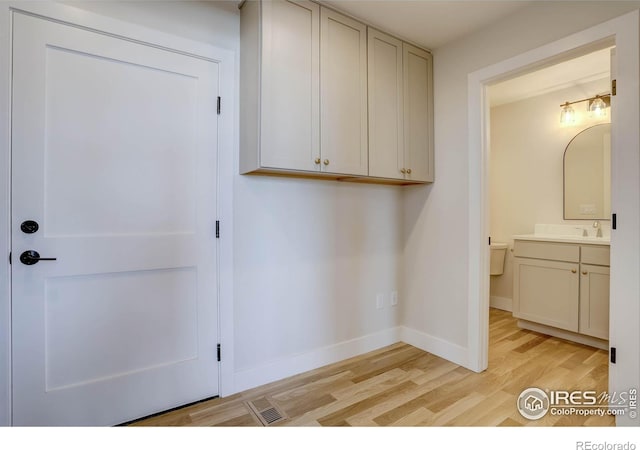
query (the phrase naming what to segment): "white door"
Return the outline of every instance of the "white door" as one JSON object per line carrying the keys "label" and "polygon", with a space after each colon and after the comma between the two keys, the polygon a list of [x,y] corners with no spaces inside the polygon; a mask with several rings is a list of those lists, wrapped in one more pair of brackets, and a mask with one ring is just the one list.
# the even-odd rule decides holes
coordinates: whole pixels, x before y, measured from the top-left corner
{"label": "white door", "polygon": [[[15,13],[13,33],[12,224],[13,425],[106,425],[115,424],[218,394],[216,244],[215,240],[218,64],[98,33]],[[21,262],[21,254],[30,250],[54,259],[28,265]],[[30,220],[40,225],[35,233],[23,232],[21,224]]]}

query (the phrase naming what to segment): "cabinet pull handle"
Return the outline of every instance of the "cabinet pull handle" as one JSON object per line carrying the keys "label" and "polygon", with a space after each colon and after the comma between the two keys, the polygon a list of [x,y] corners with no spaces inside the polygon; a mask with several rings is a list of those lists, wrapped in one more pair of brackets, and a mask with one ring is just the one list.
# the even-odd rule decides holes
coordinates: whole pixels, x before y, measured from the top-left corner
{"label": "cabinet pull handle", "polygon": [[329,160],[327,159],[324,160],[324,165],[327,166],[325,165],[329,165]]}
{"label": "cabinet pull handle", "polygon": [[314,164],[319,164],[321,163],[321,159],[320,158],[316,158],[314,162],[316,163]]}
{"label": "cabinet pull handle", "polygon": [[589,273],[586,271],[582,271],[583,276],[584,275],[587,275]]}
{"label": "cabinet pull handle", "polygon": [[403,174],[407,173],[405,172],[407,171],[403,168],[399,171]]}
{"label": "cabinet pull handle", "polygon": [[572,269],[571,271],[572,273],[576,273],[577,272],[576,269]]}
{"label": "cabinet pull handle", "polygon": [[406,172],[407,174],[411,174],[412,170],[411,172],[411,169],[407,169]]}

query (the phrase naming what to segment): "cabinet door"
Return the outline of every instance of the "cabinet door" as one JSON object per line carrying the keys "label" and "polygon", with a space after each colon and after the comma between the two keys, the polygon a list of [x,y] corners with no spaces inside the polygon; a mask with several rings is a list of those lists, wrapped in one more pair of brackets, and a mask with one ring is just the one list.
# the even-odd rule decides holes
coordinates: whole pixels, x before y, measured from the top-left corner
{"label": "cabinet door", "polygon": [[581,264],[580,299],[580,321],[579,332],[585,334],[607,340],[609,339],[609,290],[610,268],[585,264]]}
{"label": "cabinet door", "polygon": [[434,181],[433,133],[432,67],[432,58],[429,53],[403,42],[404,126],[404,164],[406,171],[406,178],[418,181]]}
{"label": "cabinet door", "polygon": [[513,315],[519,318],[571,331],[578,332],[579,288],[579,264],[515,257],[514,262],[514,306]]}
{"label": "cabinet door", "polygon": [[325,8],[321,8],[321,147],[322,171],[343,174],[366,175],[368,171],[367,87],[366,25]]}
{"label": "cabinet door", "polygon": [[313,163],[319,152],[319,5],[308,1],[296,1],[275,0],[262,2],[262,88],[260,166],[265,167],[298,170],[319,170],[319,165]]}
{"label": "cabinet door", "polygon": [[403,50],[401,41],[376,30],[368,28],[368,71],[369,93],[369,176],[399,179],[404,179],[404,166],[403,95],[402,54]]}

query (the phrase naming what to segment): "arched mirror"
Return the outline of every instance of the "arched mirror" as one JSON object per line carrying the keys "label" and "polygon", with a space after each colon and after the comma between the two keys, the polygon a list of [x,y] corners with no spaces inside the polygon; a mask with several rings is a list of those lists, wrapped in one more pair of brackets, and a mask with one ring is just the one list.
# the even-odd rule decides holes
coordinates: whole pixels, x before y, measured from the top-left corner
{"label": "arched mirror", "polygon": [[611,137],[610,124],[599,124],[586,129],[575,136],[570,142],[566,148],[564,156],[564,219],[609,220],[610,216],[611,182]]}

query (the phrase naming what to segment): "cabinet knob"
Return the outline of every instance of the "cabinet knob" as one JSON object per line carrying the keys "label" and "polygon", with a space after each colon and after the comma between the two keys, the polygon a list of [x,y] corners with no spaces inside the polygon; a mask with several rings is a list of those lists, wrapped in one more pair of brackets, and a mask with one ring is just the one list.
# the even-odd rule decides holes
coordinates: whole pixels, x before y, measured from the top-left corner
{"label": "cabinet knob", "polygon": [[403,174],[407,173],[405,172],[407,171],[403,168],[399,170],[401,171],[400,172]]}
{"label": "cabinet knob", "polygon": [[589,273],[586,271],[582,271],[583,276],[584,275],[587,275]]}
{"label": "cabinet knob", "polygon": [[412,170],[411,172],[411,169],[407,169],[406,172],[407,174],[411,174]]}
{"label": "cabinet knob", "polygon": [[572,269],[571,271],[572,273],[576,273],[578,271],[576,269]]}
{"label": "cabinet knob", "polygon": [[329,160],[327,159],[324,160],[324,165],[327,166],[325,165],[329,165]]}
{"label": "cabinet knob", "polygon": [[321,159],[320,158],[316,158],[314,162],[316,163],[314,164],[319,164],[321,163]]}

